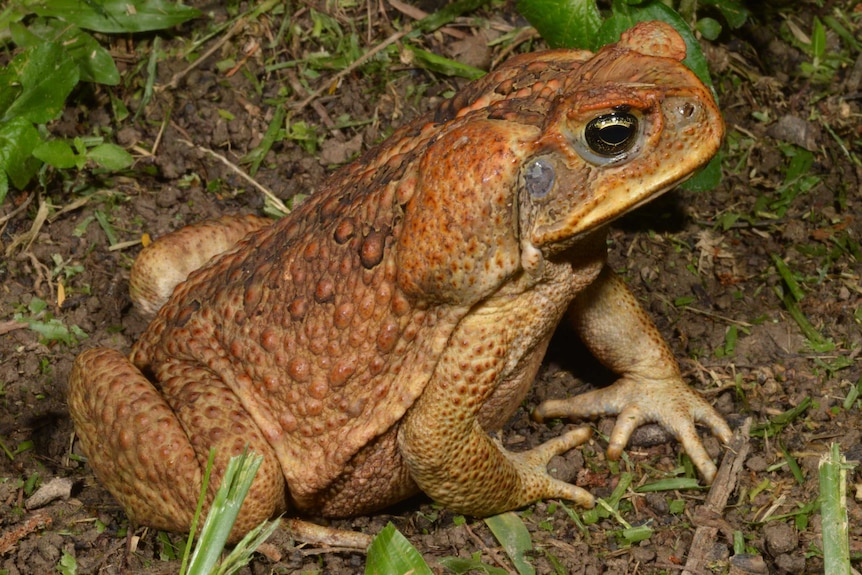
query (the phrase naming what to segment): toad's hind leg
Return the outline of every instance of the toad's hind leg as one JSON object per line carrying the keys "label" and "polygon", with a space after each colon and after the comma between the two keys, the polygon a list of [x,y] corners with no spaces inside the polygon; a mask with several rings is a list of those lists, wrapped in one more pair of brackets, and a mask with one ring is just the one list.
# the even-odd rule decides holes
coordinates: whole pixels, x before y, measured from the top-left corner
{"label": "toad's hind leg", "polygon": [[205,507],[206,513],[230,457],[241,452],[245,448],[265,457],[230,536],[233,541],[262,521],[285,510],[285,488],[283,476],[276,457],[258,429],[249,423],[235,394],[207,370],[195,367],[182,367],[172,370],[172,377],[165,381],[163,391],[169,401],[120,353],[107,348],[90,349],[76,359],[70,379],[69,408],[84,451],[98,479],[117,499],[134,522],[165,530],[183,532],[190,529],[210,448],[217,450]]}

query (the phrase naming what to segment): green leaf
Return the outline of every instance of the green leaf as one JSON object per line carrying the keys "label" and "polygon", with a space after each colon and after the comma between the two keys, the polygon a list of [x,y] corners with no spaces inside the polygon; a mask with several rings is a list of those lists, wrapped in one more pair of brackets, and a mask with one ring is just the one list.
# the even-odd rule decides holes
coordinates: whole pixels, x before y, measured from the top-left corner
{"label": "green leaf", "polygon": [[79,67],[81,80],[109,85],[118,85],[120,78],[119,72],[110,53],[97,42],[93,37],[76,26],[51,18],[36,18],[25,27],[19,24],[13,24],[10,28],[13,41],[20,47],[36,46],[48,42],[54,42],[62,45]]}
{"label": "green leaf", "polygon": [[413,28],[414,32],[429,33],[447,24],[456,18],[465,14],[475,11],[490,0],[457,0],[449,4],[414,23]]}
{"label": "green leaf", "polygon": [[50,165],[58,169],[65,169],[72,168],[77,166],[77,157],[69,144],[61,140],[51,140],[40,144],[33,149],[33,156]]}
{"label": "green leaf", "polygon": [[365,572],[366,575],[398,575],[409,573],[416,575],[432,575],[432,571],[419,553],[401,533],[394,526],[391,521],[373,540],[368,550]]}
{"label": "green leaf", "polygon": [[637,526],[615,531],[613,533],[617,541],[617,544],[624,547],[629,547],[639,542],[650,538],[653,533],[653,529],[647,525]]}
{"label": "green leaf", "polygon": [[785,155],[791,158],[786,173],[785,182],[791,182],[809,173],[814,163],[814,156],[812,152],[796,146],[791,146],[784,151]]}
{"label": "green leaf", "polygon": [[688,180],[680,186],[684,189],[696,192],[702,192],[710,190],[714,188],[720,183],[722,175],[721,166],[722,153],[720,150],[708,164]]}
{"label": "green leaf", "polygon": [[58,18],[88,30],[105,33],[132,33],[167,29],[200,15],[200,10],[161,0],[41,0],[29,5],[33,12],[41,16]]}
{"label": "green leaf", "polygon": [[520,516],[513,512],[508,512],[490,517],[484,520],[496,538],[501,544],[520,575],[535,575],[535,569],[529,562],[525,554],[533,549],[532,539]]}
{"label": "green leaf", "polygon": [[57,567],[58,572],[62,575],[76,575],[77,571],[77,566],[76,559],[65,551],[63,553]]}
{"label": "green leaf", "polygon": [[115,144],[109,143],[103,143],[88,150],[86,154],[87,158],[104,168],[114,171],[125,169],[132,165],[134,160],[132,156],[121,147]]}
{"label": "green leaf", "polygon": [[484,76],[485,71],[438,55],[405,43],[404,47],[410,50],[414,57],[414,62],[424,68],[443,74],[450,76],[458,76],[473,80]]}
{"label": "green leaf", "polygon": [[27,49],[16,57],[9,65],[17,70],[22,91],[7,109],[1,121],[13,118],[23,118],[35,123],[46,123],[58,117],[63,108],[66,98],[79,81],[79,68],[60,44],[47,42]]}
{"label": "green leaf", "polygon": [[696,26],[697,30],[708,40],[713,41],[720,35],[722,28],[721,24],[713,18],[706,17],[697,21]]}
{"label": "green leaf", "polygon": [[518,0],[517,5],[518,11],[535,27],[550,46],[556,48],[569,48],[590,49],[595,47],[595,37],[601,25],[601,17],[594,0]]}
{"label": "green leaf", "polygon": [[825,28],[819,18],[815,17],[814,20],[811,41],[812,42],[811,47],[812,55],[815,60],[815,65],[821,61],[825,55],[826,43],[826,39]]}
{"label": "green leaf", "polygon": [[0,169],[0,205],[2,205],[8,193],[9,188],[9,184],[8,179],[6,172],[2,169]]}
{"label": "green leaf", "polygon": [[0,172],[4,172],[15,187],[21,190],[25,187],[40,167],[40,162],[32,157],[32,151],[41,141],[38,132],[31,122],[23,118],[17,118],[4,122],[0,120]]}
{"label": "green leaf", "polygon": [[0,118],[5,117],[5,112],[23,91],[18,74],[18,70],[11,65],[8,66],[0,69]]}
{"label": "green leaf", "polygon": [[467,574],[504,575],[510,575],[508,570],[486,564],[481,561],[481,553],[475,552],[470,559],[450,556],[438,559],[439,563],[448,570],[458,575]]}
{"label": "green leaf", "polygon": [[284,121],[287,113],[284,105],[275,105],[273,112],[273,117],[269,123],[266,133],[257,147],[252,150],[244,156],[241,162],[252,164],[249,168],[249,175],[255,176],[261,164],[277,140],[284,137]]}
{"label": "green leaf", "polygon": [[46,321],[38,320],[32,320],[28,322],[30,330],[36,332],[41,335],[44,340],[49,341],[60,341],[68,345],[72,345],[77,342],[66,325],[60,320],[56,318],[52,318]]}

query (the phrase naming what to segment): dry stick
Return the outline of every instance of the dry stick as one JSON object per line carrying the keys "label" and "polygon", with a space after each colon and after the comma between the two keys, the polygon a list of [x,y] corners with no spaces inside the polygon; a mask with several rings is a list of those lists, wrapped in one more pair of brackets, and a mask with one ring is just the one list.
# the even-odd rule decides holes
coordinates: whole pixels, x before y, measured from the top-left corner
{"label": "dry stick", "polygon": [[0,335],[3,335],[12,331],[29,327],[30,323],[14,320],[10,320],[6,321],[0,322]]}
{"label": "dry stick", "polygon": [[19,541],[30,534],[44,528],[49,527],[52,523],[52,519],[47,513],[39,512],[30,516],[19,524],[3,532],[0,536],[0,556],[12,550]]}
{"label": "dry stick", "polygon": [[381,43],[372,48],[347,67],[333,76],[322,86],[313,92],[301,102],[293,107],[294,112],[299,112],[328,89],[331,85],[352,72],[382,50],[401,39],[412,31],[412,27],[407,27],[406,29],[393,34]]}
{"label": "dry stick", "polygon": [[15,237],[6,249],[5,256],[10,258],[17,248],[23,244],[27,245],[22,249],[27,252],[40,231],[48,216],[49,210],[47,203],[40,197],[37,212],[33,222],[29,230]]}
{"label": "dry stick", "polygon": [[372,539],[369,535],[360,532],[330,528],[296,518],[283,518],[282,525],[291,536],[300,541],[313,544],[325,544],[331,546],[353,551],[366,551],[371,543]]}
{"label": "dry stick", "polygon": [[750,449],[749,435],[751,424],[751,418],[747,418],[743,424],[735,433],[725,452],[721,465],[701,510],[707,517],[718,518],[709,525],[697,526],[690,548],[689,554],[682,575],[691,575],[703,573],[709,573],[708,564],[709,555],[719,530],[718,524],[722,523],[721,517],[731,494],[735,489],[740,471]]}
{"label": "dry stick", "polygon": [[494,69],[516,49],[522,43],[535,38],[539,37],[538,31],[532,27],[527,27],[520,31],[513,40],[492,62],[491,69]]}
{"label": "dry stick", "polygon": [[213,46],[186,68],[175,74],[167,84],[157,87],[160,91],[177,88],[180,80],[187,74],[197,67],[211,55],[221,48],[226,42],[240,31],[245,25],[245,18],[239,18],[223,37],[218,40]]}
{"label": "dry stick", "polygon": [[229,160],[224,156],[208,148],[196,145],[185,139],[179,138],[178,141],[192,148],[205,153],[218,160],[243,179],[256,188],[268,198],[279,211],[286,215],[290,213],[291,210],[285,206],[281,200],[270,190],[258,182]]}
{"label": "dry stick", "polygon": [[17,207],[7,214],[0,217],[0,225],[2,225],[16,216],[20,213],[27,209],[33,198],[36,194],[29,194],[23,202]]}

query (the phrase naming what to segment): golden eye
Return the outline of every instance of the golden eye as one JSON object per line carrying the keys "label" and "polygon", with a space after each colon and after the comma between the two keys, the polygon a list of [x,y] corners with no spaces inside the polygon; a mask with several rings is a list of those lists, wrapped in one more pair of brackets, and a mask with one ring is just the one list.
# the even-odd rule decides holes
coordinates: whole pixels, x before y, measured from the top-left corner
{"label": "golden eye", "polygon": [[621,155],[630,150],[636,142],[639,134],[637,117],[627,112],[616,111],[598,116],[587,123],[584,132],[585,141],[593,153],[606,157],[612,157]]}

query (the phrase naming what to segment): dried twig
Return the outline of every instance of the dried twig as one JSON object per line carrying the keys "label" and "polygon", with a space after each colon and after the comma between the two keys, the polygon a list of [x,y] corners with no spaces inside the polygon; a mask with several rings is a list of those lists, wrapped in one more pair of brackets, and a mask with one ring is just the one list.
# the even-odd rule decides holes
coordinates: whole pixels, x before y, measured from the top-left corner
{"label": "dried twig", "polygon": [[210,149],[194,144],[187,140],[181,138],[177,140],[191,148],[198,150],[214,158],[221,162],[236,174],[256,188],[268,198],[277,209],[286,215],[290,213],[290,209],[270,190],[258,182],[229,160],[224,156]]}
{"label": "dried twig", "polygon": [[52,522],[52,518],[45,513],[40,512],[32,515],[26,519],[20,524],[0,534],[0,556],[12,550],[18,542],[30,534],[43,528],[49,527]]}
{"label": "dried twig", "polygon": [[40,200],[39,207],[29,230],[15,237],[5,251],[6,257],[10,257],[20,245],[25,244],[25,250],[29,249],[48,217],[49,212],[48,205],[45,201]]}
{"label": "dried twig", "polygon": [[317,98],[331,86],[345,76],[349,74],[369,60],[375,55],[411,32],[412,28],[408,26],[405,30],[400,31],[390,35],[387,39],[373,47],[356,60],[350,65],[333,76],[322,86],[313,92],[301,102],[293,106],[293,110],[297,112],[301,111],[309,104]]}
{"label": "dried twig", "polygon": [[230,39],[245,27],[246,22],[245,18],[239,18],[231,27],[215,44],[187,67],[174,75],[168,83],[157,87],[156,91],[162,91],[170,89],[176,89],[183,78],[202,63],[210,56],[217,51]]}
{"label": "dried twig", "polygon": [[0,335],[3,335],[12,331],[25,328],[29,326],[29,323],[15,320],[8,320],[6,321],[0,322]]}
{"label": "dried twig", "polygon": [[0,216],[0,225],[4,224],[16,216],[23,211],[27,209],[35,194],[30,194],[20,205],[4,216]]}
{"label": "dried twig", "polygon": [[721,465],[701,510],[701,516],[715,518],[697,527],[689,551],[683,575],[690,575],[710,572],[708,565],[709,554],[716,539],[719,529],[726,530],[722,514],[731,494],[735,489],[740,471],[750,449],[749,435],[752,418],[748,418],[736,432],[726,449]]}

